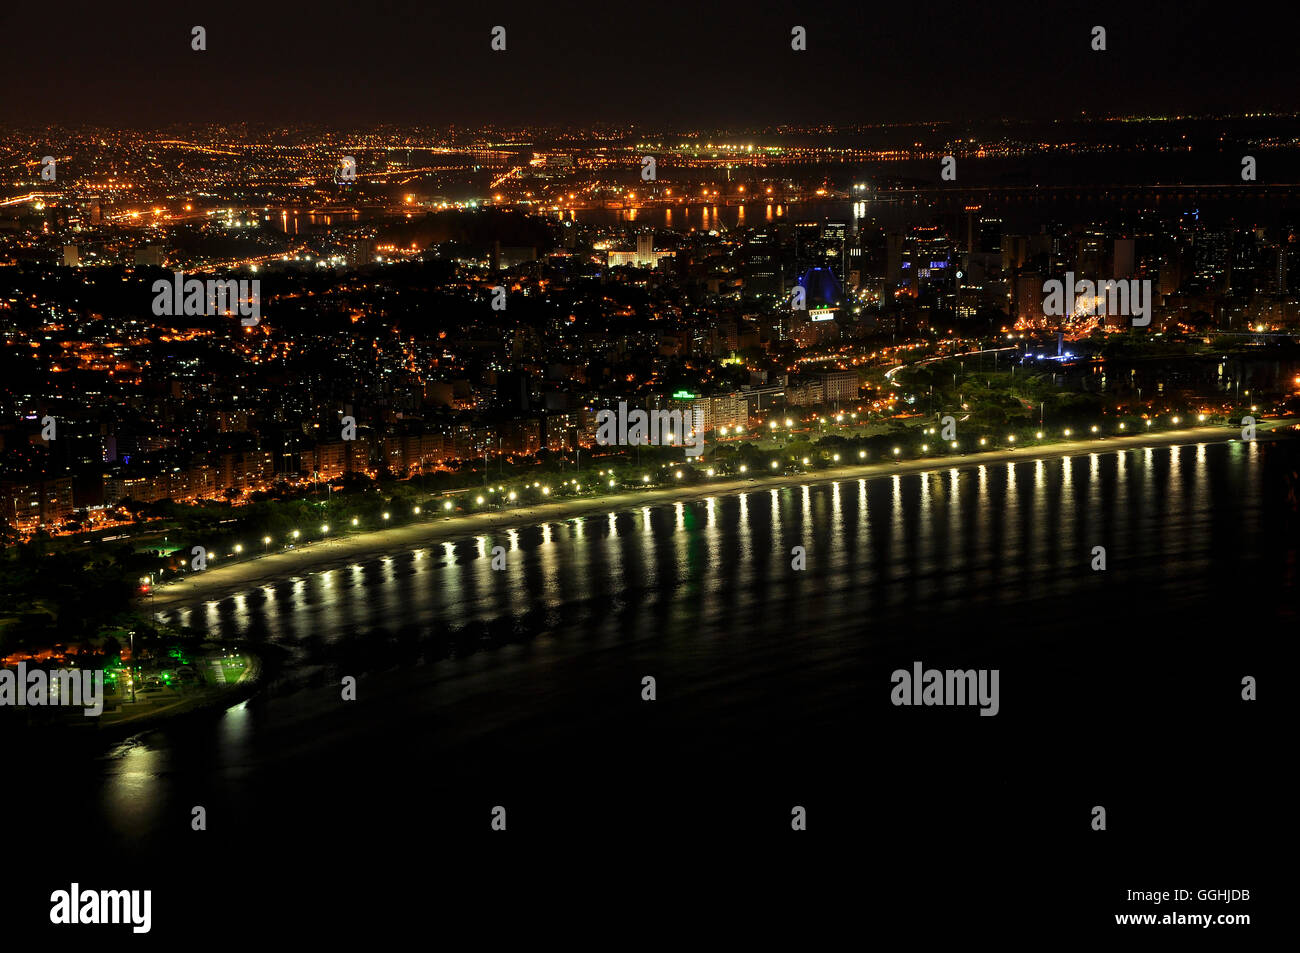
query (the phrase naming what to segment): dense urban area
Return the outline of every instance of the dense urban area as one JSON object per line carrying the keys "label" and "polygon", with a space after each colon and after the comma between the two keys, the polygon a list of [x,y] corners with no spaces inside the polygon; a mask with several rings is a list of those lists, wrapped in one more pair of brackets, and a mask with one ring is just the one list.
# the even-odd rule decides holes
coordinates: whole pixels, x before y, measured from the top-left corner
{"label": "dense urban area", "polygon": [[[1055,441],[1072,433],[1102,436],[1284,413],[1300,383],[1279,369],[1261,375],[1254,358],[1293,359],[1300,277],[1300,214],[1265,223],[1203,215],[1198,203],[1277,191],[1253,182],[1133,188],[1091,182],[1052,192],[1012,180],[961,188],[915,171],[951,160],[973,169],[1030,156],[1088,153],[1071,138],[1006,125],[976,139],[933,124],[921,129],[784,129],[651,136],[634,130],[162,130],[10,130],[3,155],[9,170],[0,201],[0,452],[0,529],[8,543],[0,654],[40,654],[147,625],[140,594],[195,567],[191,547],[201,542],[205,562],[250,558],[342,534],[577,496],[713,481]],[[1151,284],[1149,325],[1072,300],[1062,315],[1045,314],[1044,282],[1065,273]],[[1208,137],[1219,124],[1149,120],[1133,142],[1099,122],[1086,139],[1101,162],[1109,150],[1161,156],[1191,128]],[[637,447],[598,439],[599,414],[623,404],[690,422]],[[1015,227],[1003,208],[1047,205],[1038,228]],[[958,440],[939,435],[944,414],[961,421]],[[69,598],[93,574],[95,600]],[[1109,204],[1081,214],[1101,194]]]}

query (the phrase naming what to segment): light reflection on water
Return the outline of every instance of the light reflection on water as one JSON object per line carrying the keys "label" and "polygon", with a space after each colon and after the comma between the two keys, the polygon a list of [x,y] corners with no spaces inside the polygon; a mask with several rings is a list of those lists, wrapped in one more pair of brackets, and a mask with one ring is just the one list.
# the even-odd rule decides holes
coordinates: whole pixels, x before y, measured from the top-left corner
{"label": "light reflection on water", "polygon": [[[957,468],[857,480],[857,494],[838,482],[770,489],[766,507],[754,508],[747,492],[695,498],[592,518],[529,526],[442,544],[441,551],[418,550],[293,578],[199,607],[165,613],[170,622],[207,627],[213,638],[263,638],[293,642],[310,633],[325,640],[435,621],[451,627],[606,597],[656,606],[704,587],[723,598],[691,600],[695,623],[726,624],[738,606],[761,618],[775,580],[789,571],[791,546],[800,545],[817,554],[815,572],[832,619],[850,602],[862,613],[887,612],[908,597],[955,599],[972,573],[987,577],[995,562],[1006,602],[1023,598],[1036,581],[1069,587],[1073,555],[1106,544],[1112,565],[1123,565],[1130,542],[1140,547],[1133,555],[1204,564],[1204,556],[1188,551],[1205,537],[1179,538],[1182,528],[1208,526],[1224,486],[1242,481],[1241,468],[1254,469],[1258,448],[1201,444]],[[501,544],[508,554],[507,572],[491,570],[491,550]],[[1233,505],[1251,507],[1250,495]],[[607,615],[595,625],[613,625]]]}
{"label": "light reflection on water", "polygon": [[[1197,616],[1210,592],[1206,582],[1258,570],[1249,561],[1267,548],[1261,449],[1255,445],[1217,444],[1122,451],[930,471],[751,492],[683,494],[679,501],[471,537],[257,587],[242,595],[166,614],[175,623],[209,626],[212,637],[271,641],[289,652],[289,669],[322,677],[286,692],[275,688],[218,716],[211,724],[155,731],[98,762],[99,808],[128,840],[184,820],[198,788],[260,811],[261,798],[300,795],[304,777],[334,777],[338,752],[364,752],[390,734],[400,746],[416,724],[425,726],[414,747],[395,752],[398,762],[416,758],[428,744],[473,747],[480,731],[511,738],[586,723],[591,685],[634,683],[648,670],[662,674],[690,728],[681,738],[714,737],[717,698],[737,710],[781,713],[772,724],[797,729],[801,712],[827,706],[840,713],[860,698],[862,659],[896,643],[923,657],[935,637],[969,639],[985,652],[1001,638],[1075,641],[1145,605]],[[495,632],[491,641],[458,647],[450,659],[391,654],[393,644],[415,644],[434,632]],[[383,682],[361,681],[365,705],[339,710],[336,666]],[[1092,548],[1106,546],[1107,572],[1090,571]],[[792,570],[790,548],[806,547],[807,570]],[[490,568],[495,545],[507,549],[507,571]],[[726,690],[692,697],[691,685],[726,686]],[[815,663],[816,679],[789,680]]]}

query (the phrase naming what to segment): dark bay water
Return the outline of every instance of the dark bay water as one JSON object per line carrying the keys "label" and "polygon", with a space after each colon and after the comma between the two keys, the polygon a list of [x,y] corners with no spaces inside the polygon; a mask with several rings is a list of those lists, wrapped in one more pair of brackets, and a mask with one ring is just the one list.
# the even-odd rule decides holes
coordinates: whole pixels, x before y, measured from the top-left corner
{"label": "dark bay water", "polygon": [[[511,831],[572,844],[641,843],[647,838],[780,838],[795,803],[807,807],[818,828],[865,849],[893,850],[897,838],[1000,854],[1048,850],[1096,864],[1086,812],[1106,803],[1129,865],[1228,854],[1244,842],[1267,844],[1258,801],[1270,781],[1272,742],[1261,721],[1275,701],[1241,702],[1242,675],[1269,679],[1281,634],[1295,632],[1296,442],[1135,449],[741,493],[541,525],[309,575],[173,614],[173,620],[286,652],[283,674],[251,701],[40,772],[9,811],[70,816],[99,851],[152,869],[192,840],[190,808],[205,806],[210,826],[199,856],[257,875],[246,847],[310,857],[336,843],[436,853],[482,842],[492,805],[507,806]],[[1002,711],[993,719],[969,709],[893,707],[889,673],[918,661],[935,668],[999,668]],[[340,701],[341,676],[358,676],[358,701]],[[656,677],[658,700],[641,701],[642,677]],[[506,547],[506,571],[490,569],[492,546]],[[791,547],[806,547],[807,570],[791,569]],[[1093,546],[1105,546],[1107,570],[1092,571]]]}

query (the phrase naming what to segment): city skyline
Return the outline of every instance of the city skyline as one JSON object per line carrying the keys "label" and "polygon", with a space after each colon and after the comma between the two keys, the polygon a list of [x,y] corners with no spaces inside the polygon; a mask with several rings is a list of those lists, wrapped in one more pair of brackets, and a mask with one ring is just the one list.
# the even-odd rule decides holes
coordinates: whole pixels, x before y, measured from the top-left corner
{"label": "city skyline", "polygon": [[[1053,282],[1120,280],[1123,297],[1162,333],[1202,335],[1200,347],[1246,333],[1264,342],[1297,324],[1295,221],[1273,205],[1296,187],[1276,180],[1298,153],[1275,146],[1297,123],[1290,116],[1044,126],[1037,141],[1011,126],[975,140],[950,127],[821,130],[815,135],[668,136],[652,143],[585,129],[552,138],[452,139],[421,130],[285,130],[245,143],[214,125],[178,139],[168,133],[66,128],[53,141],[35,133],[0,204],[9,237],[0,249],[20,292],[5,300],[7,352],[18,426],[7,425],[9,477],[61,481],[8,484],[9,518],[21,528],[115,525],[120,502],[249,500],[278,486],[454,471],[509,454],[512,462],[593,448],[598,411],[627,399],[687,408],[678,393],[696,394],[705,431],[737,440],[752,416],[763,426],[762,395],[837,415],[840,403],[864,420],[897,407],[896,381],[857,378],[920,345],[953,354],[990,337],[1049,354],[1058,329],[1081,360],[1121,327],[1091,304],[1048,294]],[[1225,409],[1209,396],[1154,405],[1150,386],[1144,410],[1205,417]],[[135,388],[182,390],[175,408],[140,414],[128,394]],[[1162,181],[1115,187],[1115,172],[1142,163],[1162,171]],[[247,369],[221,384],[189,369],[215,358]],[[1062,187],[1024,175],[1047,160],[1067,171]],[[86,388],[124,402],[115,413],[73,397]],[[375,358],[357,362],[345,341],[366,333]],[[1223,157],[1228,132],[1260,160]],[[46,421],[62,420],[63,441],[45,441]],[[818,384],[818,374],[849,375],[854,386]],[[318,377],[312,360],[342,367],[339,376]],[[338,436],[340,418],[353,421],[351,444]],[[1234,401],[1251,386],[1228,374]],[[423,306],[389,310],[401,294]],[[27,293],[49,298],[44,309],[25,302]],[[1285,400],[1288,387],[1255,393]],[[271,383],[296,380],[273,397]]]}

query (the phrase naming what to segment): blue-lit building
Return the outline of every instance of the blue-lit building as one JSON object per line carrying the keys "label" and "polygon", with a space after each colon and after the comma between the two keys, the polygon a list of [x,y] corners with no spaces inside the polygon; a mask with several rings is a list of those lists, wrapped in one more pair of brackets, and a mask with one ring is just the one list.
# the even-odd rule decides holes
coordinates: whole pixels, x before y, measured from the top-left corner
{"label": "blue-lit building", "polygon": [[839,304],[842,299],[842,290],[840,282],[829,267],[811,267],[798,277],[796,285],[805,289],[805,301],[808,308]]}

